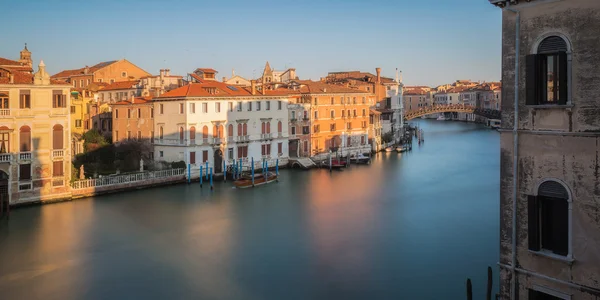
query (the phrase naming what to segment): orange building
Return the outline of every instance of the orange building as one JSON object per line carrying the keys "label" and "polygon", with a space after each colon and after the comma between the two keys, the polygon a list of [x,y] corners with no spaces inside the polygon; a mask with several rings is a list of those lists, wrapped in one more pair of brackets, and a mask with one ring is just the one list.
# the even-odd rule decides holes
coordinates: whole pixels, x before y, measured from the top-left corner
{"label": "orange building", "polygon": [[305,81],[296,81],[299,86],[299,91],[304,100],[311,102],[309,115],[311,127],[311,156],[320,156],[326,154],[330,151],[343,155],[362,152],[369,152],[371,148],[368,142],[370,106],[374,103],[374,97],[371,93],[338,85],[328,84],[323,82]]}
{"label": "orange building", "polygon": [[[112,110],[112,133],[113,143],[131,140],[153,142],[154,130],[154,115],[153,104],[150,98],[134,97],[130,97],[130,99],[121,101],[111,104]],[[145,155],[151,156],[152,152]]]}
{"label": "orange building", "polygon": [[63,80],[72,84],[74,88],[85,88],[93,82],[99,82],[112,83],[122,81],[127,81],[139,79],[146,76],[151,76],[151,74],[142,69],[125,59],[117,61],[112,61],[102,62],[90,67],[86,66],[82,68],[70,70],[64,70],[50,77],[53,79]]}
{"label": "orange building", "polygon": [[347,87],[357,89],[374,94],[375,104],[378,103],[380,108],[388,108],[386,101],[388,97],[387,92],[387,85],[395,85],[397,84],[394,79],[381,76],[381,68],[376,68],[376,75],[368,72],[353,71],[335,72],[328,73],[327,77],[321,80],[327,83],[343,85]]}

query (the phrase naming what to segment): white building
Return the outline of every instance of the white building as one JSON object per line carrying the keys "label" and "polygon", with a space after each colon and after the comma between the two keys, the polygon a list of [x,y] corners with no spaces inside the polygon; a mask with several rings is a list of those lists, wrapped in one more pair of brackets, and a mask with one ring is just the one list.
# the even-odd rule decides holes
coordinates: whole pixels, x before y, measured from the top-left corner
{"label": "white building", "polygon": [[404,109],[403,98],[403,86],[401,75],[399,77],[397,70],[396,79],[391,83],[386,83],[382,84],[386,87],[387,96],[390,100],[390,104],[389,108],[393,110],[393,115],[391,122],[382,122],[382,131],[385,133],[390,131],[394,133],[395,142],[399,142],[402,136],[403,132],[404,119],[403,118]]}
{"label": "white building", "polygon": [[98,100],[102,103],[113,103],[121,101],[126,101],[132,97],[157,97],[168,91],[175,89],[183,85],[183,76],[171,75],[169,69],[161,69],[159,75],[144,76],[138,80],[115,82],[101,88],[98,92]]}
{"label": "white building", "polygon": [[253,84],[251,88],[238,87],[212,80],[199,80],[166,93],[154,99],[154,160],[173,161],[183,161],[195,170],[207,163],[217,174],[222,172],[224,159],[229,165],[235,160],[243,159],[245,166],[249,166],[249,161],[254,157],[255,165],[260,167],[262,159],[270,160],[269,165],[273,166],[277,158],[281,166],[288,163],[288,98],[286,94],[274,91],[256,92]]}

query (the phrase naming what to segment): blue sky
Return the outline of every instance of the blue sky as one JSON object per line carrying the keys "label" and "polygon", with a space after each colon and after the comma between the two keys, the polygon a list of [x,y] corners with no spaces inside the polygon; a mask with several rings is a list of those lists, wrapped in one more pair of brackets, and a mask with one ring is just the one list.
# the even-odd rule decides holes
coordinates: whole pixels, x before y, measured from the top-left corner
{"label": "blue sky", "polygon": [[0,57],[15,59],[26,41],[36,64],[43,58],[51,75],[63,69],[79,68],[102,61],[126,58],[151,73],[157,74],[160,68],[170,68],[173,74],[185,75],[198,67],[211,67],[219,71],[218,77],[231,76],[231,70],[245,77],[259,77],[267,59],[273,68],[295,67],[301,79],[318,79],[331,71],[358,70],[374,72],[375,67],[381,67],[383,75],[393,77],[396,68],[402,69],[405,85],[437,85],[459,79],[486,80],[499,80],[501,68],[501,11],[486,0],[360,0],[253,1],[129,0],[114,1],[44,0],[15,1],[1,0],[5,26],[0,27]]}

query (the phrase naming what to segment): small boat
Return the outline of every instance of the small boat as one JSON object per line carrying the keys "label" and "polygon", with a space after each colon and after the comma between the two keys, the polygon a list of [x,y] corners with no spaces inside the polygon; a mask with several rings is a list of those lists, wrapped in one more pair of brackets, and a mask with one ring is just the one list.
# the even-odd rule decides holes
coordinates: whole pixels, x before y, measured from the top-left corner
{"label": "small boat", "polygon": [[396,151],[400,153],[404,152],[408,150],[406,147],[398,147],[397,146]]}
{"label": "small boat", "polygon": [[445,121],[446,119],[443,115],[439,115],[441,116],[438,116],[437,120],[440,121]]}
{"label": "small boat", "polygon": [[388,147],[384,149],[386,150],[384,151],[388,152],[392,152],[393,151],[393,147]]}
{"label": "small boat", "polygon": [[357,164],[370,164],[371,162],[371,158],[362,154],[357,154],[359,155],[354,155],[350,157],[350,161]]}
{"label": "small boat", "polygon": [[[276,181],[278,177],[275,173],[271,172],[268,172],[266,176],[262,173],[258,174],[254,174],[254,186],[256,186],[270,183]],[[236,188],[246,188],[251,187],[253,186],[252,181],[252,176],[250,175],[245,175],[238,179],[233,182]]]}
{"label": "small boat", "polygon": [[[347,162],[342,160],[336,159],[331,159],[331,168],[334,169],[339,169],[344,168],[347,166]],[[329,167],[329,160],[326,160],[321,163],[322,167],[330,168]]]}

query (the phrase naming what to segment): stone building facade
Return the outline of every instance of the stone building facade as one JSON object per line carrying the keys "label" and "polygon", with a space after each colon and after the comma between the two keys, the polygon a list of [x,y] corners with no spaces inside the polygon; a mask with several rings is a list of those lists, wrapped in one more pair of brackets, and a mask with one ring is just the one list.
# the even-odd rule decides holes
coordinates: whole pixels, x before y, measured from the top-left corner
{"label": "stone building facade", "polygon": [[[14,67],[0,67],[0,205],[8,203],[15,205],[32,202],[59,200],[71,197],[69,184],[71,172],[70,127],[69,109],[70,105],[70,85],[65,82],[52,80],[46,71],[43,61],[39,64],[39,70],[34,74],[25,69],[31,69],[28,63],[12,61]],[[0,59],[7,65],[11,60]]]}
{"label": "stone building facade", "polygon": [[500,227],[500,299],[600,299],[600,164],[599,160],[600,118],[600,53],[600,0],[542,1],[489,0],[502,9],[503,30],[502,41],[502,100]]}

